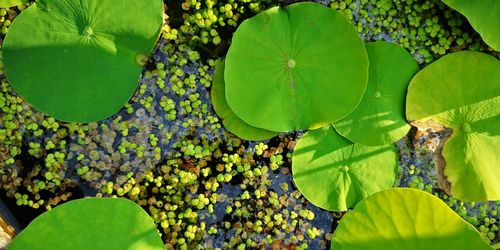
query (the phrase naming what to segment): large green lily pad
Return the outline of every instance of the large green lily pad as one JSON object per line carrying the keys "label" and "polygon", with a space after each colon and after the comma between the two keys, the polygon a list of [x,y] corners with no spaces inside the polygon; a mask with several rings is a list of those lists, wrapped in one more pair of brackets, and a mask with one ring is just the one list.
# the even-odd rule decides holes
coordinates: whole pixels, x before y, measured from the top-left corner
{"label": "large green lily pad", "polygon": [[481,36],[485,43],[495,50],[500,52],[500,20],[499,16],[500,10],[500,1],[496,0],[441,0],[447,5],[464,15],[468,20],[471,25]]}
{"label": "large green lily pad", "polygon": [[223,125],[228,131],[245,140],[256,141],[264,140],[269,139],[279,134],[280,133],[267,130],[254,127],[246,123],[238,117],[236,115],[230,108],[226,101],[225,92],[225,84],[224,77],[225,63],[223,60],[217,67],[214,76],[212,85],[211,96],[213,106],[215,111],[219,117],[221,117]]}
{"label": "large green lily pad", "polygon": [[403,48],[393,43],[383,42],[366,43],[369,60],[369,77],[367,89],[359,106],[350,114],[345,118],[334,124],[337,131],[343,136],[356,143],[375,146],[393,143],[406,135],[411,127],[407,122],[405,116],[405,100],[407,87],[412,78],[419,68],[416,62],[410,54]]}
{"label": "large green lily pad", "polygon": [[235,33],[226,58],[226,68],[225,73],[227,102],[236,115],[252,126],[280,132],[319,127],[332,123],[348,115],[359,103],[366,88],[368,72],[368,58],[363,43],[351,23],[339,13],[327,7],[314,3],[296,3],[283,8],[277,7],[266,10],[243,22]]}
{"label": "large green lily pad", "polygon": [[298,189],[309,201],[317,206],[328,210],[343,211],[353,207],[360,201],[370,195],[381,190],[393,187],[396,181],[398,172],[398,156],[394,145],[376,146],[366,146],[352,143],[338,134],[331,125],[320,129],[310,131],[300,138],[293,153],[292,162],[292,174]]}
{"label": "large green lily pad", "polygon": [[332,237],[331,250],[338,250],[398,250],[402,249],[409,250],[434,249],[447,250],[466,249],[483,250],[491,250],[488,244],[474,227],[461,218],[442,201],[438,198],[428,193],[418,190],[406,188],[395,188],[382,191],[372,195],[359,203],[353,210],[348,212],[341,220]]}
{"label": "large green lily pad", "polygon": [[85,198],[66,203],[42,214],[33,221],[18,235],[14,239],[10,245],[8,250],[24,250],[28,249],[35,250],[66,250],[70,249],[77,250],[97,249],[157,250],[164,249],[163,243],[151,218],[142,208],[130,200],[109,198]]}
{"label": "large green lily pad", "polygon": [[163,18],[163,8],[161,0],[130,1],[125,4],[119,0],[40,0],[19,15],[12,24],[3,44],[3,54],[6,74],[10,83],[17,93],[38,109],[62,121],[91,122],[104,119],[119,111],[134,93],[142,68],[141,63],[151,51],[159,35]]}
{"label": "large green lily pad", "polygon": [[446,137],[438,149],[438,167],[444,170],[444,175],[451,184],[450,191],[443,182],[443,187],[454,196],[462,200],[471,201],[500,200],[500,94],[500,61],[492,56],[482,53],[465,51],[447,55],[423,69],[412,80],[409,86],[407,101],[407,117],[410,122],[421,129],[431,129],[443,132]]}
{"label": "large green lily pad", "polygon": [[29,1],[27,0],[0,0],[0,8],[7,8],[20,5]]}

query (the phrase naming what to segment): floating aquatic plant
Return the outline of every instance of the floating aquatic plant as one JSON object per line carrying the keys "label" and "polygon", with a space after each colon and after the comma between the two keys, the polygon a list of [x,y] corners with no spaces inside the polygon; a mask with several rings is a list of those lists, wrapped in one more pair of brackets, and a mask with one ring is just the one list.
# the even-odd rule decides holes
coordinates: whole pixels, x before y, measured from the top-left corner
{"label": "floating aquatic plant", "polygon": [[270,139],[280,133],[258,128],[257,128],[247,124],[238,117],[236,115],[231,109],[226,102],[224,77],[225,63],[221,62],[217,67],[214,76],[212,84],[211,97],[213,105],[215,111],[221,118],[224,126],[228,131],[245,140],[250,140],[254,141]]}
{"label": "floating aquatic plant", "polygon": [[374,193],[394,186],[397,178],[398,168],[398,156],[394,145],[376,146],[366,146],[352,143],[338,134],[332,126],[327,126],[319,129],[310,131],[300,138],[293,153],[292,164],[292,174],[298,189],[308,200],[317,206],[328,210],[341,211],[354,207],[361,200]]}
{"label": "floating aquatic plant", "polygon": [[246,20],[240,25],[235,33],[226,58],[225,80],[227,101],[232,110],[244,121],[253,126],[279,132],[320,127],[336,121],[346,116],[358,105],[366,88],[368,72],[368,58],[363,44],[351,23],[338,12],[315,3],[296,3],[283,8],[275,7],[262,12],[252,18]]}
{"label": "floating aquatic plant", "polygon": [[19,15],[12,24],[3,44],[3,54],[6,74],[15,91],[38,109],[58,119],[66,121],[91,122],[106,118],[117,112],[133,94],[142,68],[159,35],[162,22],[162,0],[133,1],[126,4],[112,0],[40,0]]}
{"label": "floating aquatic plant", "polygon": [[445,178],[442,182],[442,187],[449,193],[461,200],[474,201],[496,200],[500,199],[500,173],[499,169],[500,157],[498,151],[500,147],[500,61],[492,56],[477,52],[464,51],[447,55],[417,73],[409,85],[406,110],[407,117],[410,122],[421,129],[432,129],[438,131],[442,131],[445,137],[437,151],[438,157],[437,165]]}
{"label": "floating aquatic plant", "polygon": [[334,124],[337,131],[343,136],[353,142],[371,146],[390,144],[404,137],[408,132],[411,126],[407,124],[404,112],[404,108],[407,88],[408,84],[419,68],[416,62],[410,54],[404,49],[396,44],[385,42],[366,43],[369,60],[369,77],[367,89],[360,104],[353,112],[343,119]]}
{"label": "floating aquatic plant", "polygon": [[39,249],[65,250],[70,249],[119,249],[142,250],[165,249],[152,219],[142,208],[130,200],[113,198],[85,198],[68,202],[42,214],[33,221],[18,235],[14,239],[8,248],[12,250]]}
{"label": "floating aquatic plant", "polygon": [[468,0],[441,0],[447,5],[464,15],[468,20],[471,25],[481,36],[486,44],[487,44],[496,51],[500,51],[500,20],[499,16],[500,10],[500,1],[496,0],[478,0],[474,1]]}
{"label": "floating aquatic plant", "polygon": [[383,249],[406,249],[410,250],[425,249],[472,249],[479,250],[491,248],[474,227],[461,218],[443,202],[438,198],[426,192],[407,188],[395,188],[382,191],[372,195],[362,201],[351,211],[346,214],[341,220],[332,237],[331,249],[339,250],[346,249],[352,250]]}

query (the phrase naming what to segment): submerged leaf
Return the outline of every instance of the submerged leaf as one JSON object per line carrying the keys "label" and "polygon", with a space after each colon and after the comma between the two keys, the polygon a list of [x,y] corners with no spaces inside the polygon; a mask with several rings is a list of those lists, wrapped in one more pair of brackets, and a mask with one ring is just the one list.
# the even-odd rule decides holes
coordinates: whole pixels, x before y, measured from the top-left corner
{"label": "submerged leaf", "polygon": [[228,131],[245,140],[257,141],[262,140],[266,140],[272,138],[280,133],[257,128],[249,125],[243,121],[231,110],[226,101],[225,90],[224,72],[225,68],[225,63],[223,62],[217,66],[214,76],[211,93],[211,97],[213,106],[215,111],[219,117],[221,117],[223,125]]}
{"label": "submerged leaf", "polygon": [[407,117],[410,122],[421,129],[436,129],[445,130],[450,137],[443,140],[437,153],[444,158],[438,162],[440,168],[444,168],[444,174],[451,185],[451,190],[447,190],[458,199],[472,201],[499,200],[500,196],[500,81],[500,61],[492,56],[477,52],[464,51],[447,55],[423,69],[412,80],[409,86],[407,101]]}
{"label": "submerged leaf", "polygon": [[496,0],[441,0],[447,5],[464,15],[468,20],[471,25],[481,36],[485,42],[487,44],[496,51],[500,51],[500,1]]}
{"label": "submerged leaf", "polygon": [[345,118],[334,124],[337,131],[343,136],[351,141],[365,145],[383,145],[393,143],[405,136],[408,132],[410,128],[406,121],[404,110],[407,86],[413,76],[419,69],[417,63],[409,53],[403,48],[395,44],[386,42],[375,42],[366,44],[369,60],[369,77],[367,89],[359,106],[350,114]]}
{"label": "submerged leaf", "polygon": [[331,250],[338,250],[398,250],[402,249],[409,250],[434,249],[447,250],[463,249],[491,250],[488,244],[474,227],[465,221],[438,198],[428,193],[418,190],[406,188],[395,188],[382,191],[372,195],[362,201],[351,211],[346,214],[341,220],[332,237]]}
{"label": "submerged leaf", "polygon": [[14,90],[36,108],[62,121],[91,122],[104,119],[119,111],[134,93],[142,68],[136,61],[137,56],[150,53],[159,35],[163,18],[161,0],[153,0],[131,1],[126,4],[119,0],[39,0],[16,17],[7,34],[3,46],[3,53],[6,75]]}
{"label": "submerged leaf", "polygon": [[368,59],[363,43],[351,23],[338,12],[316,3],[296,3],[283,8],[277,7],[264,11],[245,21],[239,26],[233,37],[232,43],[227,55],[225,75],[227,101],[232,110],[244,121],[253,126],[279,132],[320,127],[334,122],[346,116],[358,105],[366,88],[368,72]]}
{"label": "submerged leaf", "polygon": [[327,210],[342,211],[353,207],[360,201],[370,195],[381,190],[393,187],[396,181],[398,170],[398,158],[395,145],[375,146],[365,146],[358,144],[354,144],[338,134],[331,125],[326,127],[310,131],[303,136],[298,142],[293,153],[292,164],[293,178],[299,191],[312,203]]}
{"label": "submerged leaf", "polygon": [[152,218],[139,206],[128,199],[104,198],[85,198],[68,202],[42,214],[33,221],[18,235],[14,239],[9,246],[9,250],[23,250],[28,249],[35,250],[49,249],[53,250],[106,249],[151,250],[165,249]]}

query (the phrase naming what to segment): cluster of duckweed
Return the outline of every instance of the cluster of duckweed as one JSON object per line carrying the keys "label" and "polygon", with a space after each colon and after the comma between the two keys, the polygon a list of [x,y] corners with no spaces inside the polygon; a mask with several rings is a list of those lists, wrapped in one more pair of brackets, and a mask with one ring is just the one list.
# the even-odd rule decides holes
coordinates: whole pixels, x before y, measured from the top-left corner
{"label": "cluster of duckweed", "polygon": [[[153,169],[145,171],[141,177],[129,175],[124,185],[104,181],[97,196],[110,196],[125,197],[135,201],[146,209],[158,225],[163,238],[168,247],[183,249],[204,248],[241,249],[271,245],[282,246],[295,245],[302,249],[307,249],[309,245],[325,248],[333,220],[330,214],[307,203],[297,190],[293,188],[289,167],[285,165],[289,160],[292,144],[291,137],[282,136],[271,143],[270,147],[263,149],[262,144],[248,144],[228,134],[225,140],[217,138],[210,142],[215,147],[208,147],[209,154],[197,158],[190,144],[195,148],[209,142],[196,138],[179,143],[172,150],[173,156]],[[277,163],[280,168],[273,171],[270,166]],[[281,157],[281,161],[271,160]]]}
{"label": "cluster of duckweed", "polygon": [[477,51],[486,51],[493,53],[482,41],[477,33],[472,30],[466,19],[457,12],[452,10],[439,0],[332,0],[330,4],[331,8],[341,11],[354,25],[365,40],[383,40],[396,42],[401,45],[414,55],[419,64],[427,64],[448,53],[465,49]]}
{"label": "cluster of duckweed", "polygon": [[231,34],[236,28],[239,23],[247,17],[266,9],[274,0],[230,0],[226,1],[208,0],[183,0],[181,1],[172,1],[168,6],[167,13],[169,17],[168,21],[170,25],[165,26],[163,30],[163,38],[176,43],[187,43],[193,45],[213,45],[217,46],[223,43],[227,43],[227,36]]}
{"label": "cluster of duckweed", "polygon": [[217,178],[222,184],[222,191],[230,189],[229,193],[219,194],[220,198],[214,213],[203,213],[204,221],[210,224],[208,235],[203,241],[204,247],[230,249],[261,248],[268,245],[273,249],[282,249],[293,246],[297,249],[311,249],[325,248],[330,234],[333,218],[331,213],[319,209],[309,204],[293,185],[290,171],[291,153],[296,135],[281,136],[270,142],[267,148],[264,143],[251,143],[246,149],[241,146],[239,150],[246,150],[242,157],[237,154],[222,156],[222,163],[216,165]]}
{"label": "cluster of duckweed", "polygon": [[[254,143],[243,141],[224,131],[218,118],[212,110],[209,93],[214,67],[220,58],[202,58],[203,44],[223,49],[231,33],[244,18],[268,7],[271,1],[242,0],[226,1],[170,1],[167,12],[170,16],[154,54],[147,64],[135,96],[118,114],[104,121],[88,124],[62,123],[35,110],[13,92],[1,70],[0,113],[0,186],[20,206],[48,209],[75,196],[74,191],[81,190],[87,195],[125,197],[135,201],[150,213],[167,245],[178,249],[206,248],[233,249],[258,248],[268,244],[275,250],[294,246],[301,249],[326,247],[336,221],[342,214],[335,214],[319,209],[308,203],[295,187],[290,174],[290,153],[300,133],[280,136],[270,141]],[[450,10],[437,0],[403,1],[344,0],[321,2],[341,11],[354,23],[365,40],[383,39],[397,42],[413,53],[421,65],[432,61],[445,53],[461,49],[486,50],[477,34],[473,33],[463,17]],[[427,146],[438,135],[406,137],[398,143],[401,159],[401,186],[408,186],[434,193],[475,226],[491,240],[498,241],[498,229],[500,223],[498,203],[470,203],[458,201],[439,191],[432,158],[433,148]],[[5,28],[23,7],[7,9],[0,23]]]}

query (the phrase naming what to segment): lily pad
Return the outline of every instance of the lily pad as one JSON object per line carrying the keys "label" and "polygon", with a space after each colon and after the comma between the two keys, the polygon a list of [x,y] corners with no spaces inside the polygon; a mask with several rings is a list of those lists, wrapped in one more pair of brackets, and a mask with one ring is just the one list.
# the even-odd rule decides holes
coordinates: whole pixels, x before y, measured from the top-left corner
{"label": "lily pad", "polygon": [[221,62],[217,67],[214,76],[212,85],[211,96],[213,106],[215,111],[219,117],[221,117],[223,125],[228,131],[245,140],[255,141],[266,140],[272,138],[280,133],[267,130],[254,127],[246,123],[234,114],[235,113],[231,110],[226,101],[225,90],[224,74],[225,66],[225,62]]}
{"label": "lily pad", "polygon": [[159,36],[163,18],[162,13],[163,8],[161,0],[151,0],[135,1],[125,4],[117,0],[39,0],[16,17],[7,34],[3,46],[5,72],[10,83],[17,93],[38,109],[62,121],[91,122],[104,119],[116,113],[130,98],[135,91],[142,68],[141,64],[151,51]]}
{"label": "lily pad", "polygon": [[381,190],[393,187],[396,181],[398,172],[398,156],[394,145],[376,146],[366,146],[352,143],[337,133],[331,125],[317,130],[308,131],[297,143],[292,158],[292,170],[293,178],[299,191],[313,204],[324,209],[336,211],[343,211],[353,207],[360,201],[370,195]]}
{"label": "lily pad", "polygon": [[366,87],[368,76],[368,58],[363,43],[351,23],[340,13],[316,3],[295,3],[284,8],[275,7],[262,12],[242,23],[235,33],[226,58],[226,68],[225,73],[227,102],[236,115],[252,126],[274,131],[283,132],[311,128],[318,128],[332,123],[346,116],[359,104]]}
{"label": "lily pad", "polygon": [[0,0],[0,8],[7,8],[20,5],[29,1],[27,0]]}
{"label": "lily pad", "polygon": [[446,136],[437,150],[439,157],[437,162],[440,169],[444,169],[444,175],[451,184],[450,190],[443,184],[444,189],[460,200],[470,201],[500,200],[500,156],[499,152],[500,146],[500,61],[492,56],[478,52],[465,51],[447,55],[426,67],[415,76],[409,85],[407,101],[407,118],[413,124],[423,130],[431,129],[442,132]]}
{"label": "lily pad", "polygon": [[491,250],[488,244],[474,227],[460,217],[443,202],[438,198],[428,193],[418,190],[406,188],[395,188],[382,191],[372,195],[362,201],[351,211],[346,214],[341,220],[332,237],[331,250],[376,250],[380,249],[389,250],[404,249],[408,250],[433,249],[449,250],[460,249]]}
{"label": "lily pad", "polygon": [[14,239],[9,247],[10,250],[41,249],[61,250],[74,249],[116,249],[143,250],[164,249],[163,243],[151,218],[140,206],[127,199],[103,198],[86,198],[68,202],[42,214],[33,221],[18,235]]}
{"label": "lily pad", "polygon": [[500,1],[496,0],[442,0],[447,5],[464,15],[468,20],[471,25],[481,36],[485,43],[495,50],[500,52],[500,20],[499,16],[500,10]]}
{"label": "lily pad", "polygon": [[389,144],[397,141],[406,135],[411,127],[407,122],[405,116],[405,102],[407,86],[414,75],[419,69],[418,65],[411,55],[403,48],[393,43],[383,42],[366,43],[369,60],[369,77],[367,89],[359,106],[350,114],[345,118],[334,124],[335,128],[340,134],[353,142],[372,146]]}

